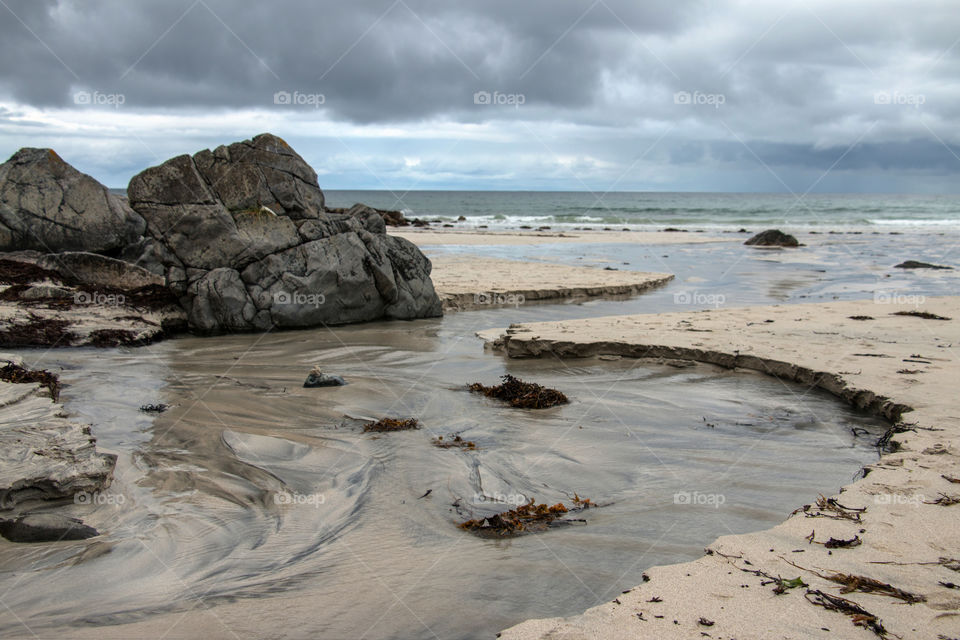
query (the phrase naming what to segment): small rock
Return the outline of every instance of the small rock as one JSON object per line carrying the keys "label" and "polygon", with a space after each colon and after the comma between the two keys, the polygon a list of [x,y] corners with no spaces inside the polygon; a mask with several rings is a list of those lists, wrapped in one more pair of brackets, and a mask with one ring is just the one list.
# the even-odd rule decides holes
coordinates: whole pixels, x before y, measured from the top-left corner
{"label": "small rock", "polygon": [[771,229],[759,233],[747,240],[744,244],[754,246],[767,246],[796,247],[800,246],[797,240],[794,236],[784,233],[776,229]]}
{"label": "small rock", "polygon": [[953,270],[950,266],[939,265],[911,260],[908,260],[897,265],[893,268],[912,269],[924,269],[947,270]]}
{"label": "small rock", "polygon": [[303,384],[304,388],[328,387],[333,386],[343,386],[347,384],[345,380],[340,376],[324,374],[319,367],[315,367],[310,373]]}
{"label": "small rock", "polygon": [[13,519],[0,519],[0,535],[13,542],[53,542],[63,540],[81,540],[100,535],[96,529],[85,524],[79,519],[51,513],[42,513],[38,514],[30,514]]}

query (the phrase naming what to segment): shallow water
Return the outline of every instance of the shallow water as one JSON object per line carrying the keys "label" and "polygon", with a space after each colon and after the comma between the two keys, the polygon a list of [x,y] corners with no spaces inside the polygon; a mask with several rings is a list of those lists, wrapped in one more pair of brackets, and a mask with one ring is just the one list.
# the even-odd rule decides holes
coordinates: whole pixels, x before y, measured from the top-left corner
{"label": "shallow water", "polygon": [[[269,334],[179,339],[139,349],[27,351],[28,364],[60,370],[66,411],[93,425],[101,448],[119,455],[115,482],[107,494],[67,509],[107,534],[92,541],[37,545],[0,544],[0,635],[66,634],[80,626],[154,620],[160,614],[222,604],[225,629],[240,624],[236,607],[242,607],[244,635],[342,638],[486,637],[527,618],[577,614],[640,582],[646,567],[696,558],[719,535],[760,530],[781,522],[794,508],[846,483],[877,454],[871,445],[886,426],[817,391],[747,372],[730,372],[704,365],[684,369],[636,360],[508,360],[484,350],[474,331],[518,322],[711,307],[877,297],[876,315],[884,312],[883,295],[931,296],[956,292],[956,272],[904,272],[890,267],[904,258],[941,261],[957,243],[928,236],[810,237],[803,252],[748,250],[734,243],[656,247],[605,245],[470,248],[471,253],[677,273],[670,285],[635,298],[486,309],[415,322],[393,322]],[[455,527],[462,520],[506,509],[523,500],[569,503],[574,493],[605,505],[580,515],[586,522],[512,540],[480,539]],[[465,391],[467,382],[493,383],[506,372],[563,390],[572,404],[542,411],[517,411]],[[361,433],[361,419],[412,415],[423,423],[419,431],[375,435]],[[315,363],[351,381],[344,388],[304,389],[301,382]],[[432,437],[454,433],[477,443],[477,452],[431,447]],[[137,411],[142,404],[172,405],[158,417]]]}
{"label": "shallow water", "polygon": [[[732,373],[704,365],[680,369],[643,361],[558,360],[507,361],[484,350],[471,331],[504,323],[510,310],[492,310],[408,323],[386,323],[274,334],[180,339],[141,349],[54,351],[42,355],[40,365],[62,369],[66,410],[95,425],[101,448],[119,454],[115,484],[96,504],[70,505],[68,509],[109,534],[95,541],[36,546],[0,545],[2,599],[35,633],[76,625],[137,621],[161,612],[247,599],[250,607],[283,606],[270,596],[309,594],[317,614],[297,621],[295,637],[485,637],[529,617],[574,614],[638,583],[648,566],[695,558],[715,536],[768,528],[821,491],[832,492],[877,455],[871,445],[884,427],[822,394],[752,373]],[[606,506],[583,513],[583,523],[511,540],[482,540],[457,529],[457,522],[526,500],[568,503],[575,492]],[[542,411],[518,411],[463,390],[474,379],[490,383],[506,372],[565,390],[572,404]],[[348,417],[417,416],[423,429],[393,434],[366,434]],[[344,388],[303,389],[301,380],[315,363],[350,380]],[[444,450],[431,446],[431,437],[457,433],[477,443],[478,451]],[[173,407],[155,419],[137,410],[140,405],[162,402]],[[18,620],[1,615],[3,635],[25,632]],[[853,426],[867,428],[872,434],[854,438]]]}

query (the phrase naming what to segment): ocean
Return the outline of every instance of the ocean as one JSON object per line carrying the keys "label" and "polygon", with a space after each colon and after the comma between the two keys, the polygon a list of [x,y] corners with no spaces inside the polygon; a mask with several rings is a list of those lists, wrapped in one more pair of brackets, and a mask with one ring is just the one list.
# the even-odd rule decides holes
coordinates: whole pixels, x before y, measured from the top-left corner
{"label": "ocean", "polygon": [[606,227],[636,230],[655,230],[667,227],[710,230],[736,230],[744,227],[757,230],[776,227],[786,230],[859,231],[910,231],[934,233],[960,230],[960,195],[820,194],[812,194],[804,197],[785,194],[619,192],[604,193],[519,191],[356,191],[324,190],[328,207],[348,207],[359,201],[377,208],[402,210],[406,216],[453,223],[462,215],[467,219],[461,225],[467,227],[511,228],[548,226],[558,230],[588,227],[598,230]]}

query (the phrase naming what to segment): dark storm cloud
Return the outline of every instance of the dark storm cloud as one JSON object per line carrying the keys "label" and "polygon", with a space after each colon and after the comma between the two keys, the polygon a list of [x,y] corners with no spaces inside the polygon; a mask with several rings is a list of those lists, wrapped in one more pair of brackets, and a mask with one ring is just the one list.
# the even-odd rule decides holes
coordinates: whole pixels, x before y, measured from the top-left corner
{"label": "dark storm cloud", "polygon": [[8,1],[0,29],[0,71],[15,99],[43,106],[70,104],[76,88],[123,93],[128,104],[145,107],[192,106],[270,107],[276,91],[322,92],[326,107],[340,117],[358,121],[417,119],[448,111],[473,108],[472,95],[479,90],[525,93],[527,101],[576,107],[588,104],[609,63],[616,60],[624,38],[647,33],[669,34],[680,30],[695,4],[679,8],[672,2],[616,2],[594,5],[538,0],[520,3],[497,0],[477,3],[411,0],[352,3],[294,0],[266,3],[243,3],[227,0],[58,2],[30,0]]}
{"label": "dark storm cloud", "polygon": [[[368,186],[380,186],[382,171],[424,179],[417,158],[444,159],[432,141],[456,142],[457,176],[489,176],[488,186],[508,172],[516,184],[535,183],[554,167],[580,167],[591,179],[620,187],[669,184],[669,167],[687,171],[737,168],[768,181],[772,167],[792,185],[791,170],[808,184],[829,169],[880,176],[903,171],[938,173],[951,190],[960,166],[960,70],[960,13],[944,2],[798,0],[794,2],[571,0],[374,0],[354,3],[306,0],[249,3],[236,0],[2,0],[0,9],[0,134],[11,151],[22,144],[67,146],[115,183],[147,162],[269,130],[282,131],[301,152],[333,173],[343,160],[378,169]],[[475,104],[486,96],[505,104]]]}

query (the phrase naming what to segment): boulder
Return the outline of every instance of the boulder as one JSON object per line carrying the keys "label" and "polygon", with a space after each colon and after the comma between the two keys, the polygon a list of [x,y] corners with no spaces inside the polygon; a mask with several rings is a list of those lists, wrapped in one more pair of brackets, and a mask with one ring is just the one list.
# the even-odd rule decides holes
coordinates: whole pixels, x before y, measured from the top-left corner
{"label": "boulder", "polygon": [[794,236],[784,233],[776,229],[771,229],[759,233],[747,240],[744,244],[752,246],[796,247],[800,246],[797,240]]}
{"label": "boulder", "polygon": [[37,513],[22,516],[12,519],[0,519],[0,535],[13,542],[24,543],[47,542],[55,542],[65,540],[82,540],[100,535],[96,529],[85,524],[79,519],[53,513]]}
{"label": "boulder", "polygon": [[140,252],[139,263],[153,273],[164,273],[167,285],[178,295],[193,329],[206,332],[264,330],[273,327],[299,327],[367,321],[382,318],[409,319],[441,315],[441,306],[430,279],[431,262],[407,240],[386,235],[383,212],[358,204],[342,214],[324,210],[324,199],[312,169],[283,140],[267,133],[250,140],[175,158],[133,177],[128,190],[131,207],[146,220],[148,233],[154,243],[141,243],[132,253]]}
{"label": "boulder", "polygon": [[111,194],[105,186],[65,162],[52,149],[22,148],[0,167],[0,251],[31,249],[47,252],[69,251],[114,252],[139,239],[145,228],[145,221],[130,208],[123,198]]}

